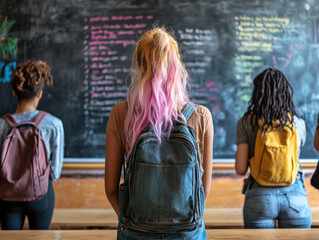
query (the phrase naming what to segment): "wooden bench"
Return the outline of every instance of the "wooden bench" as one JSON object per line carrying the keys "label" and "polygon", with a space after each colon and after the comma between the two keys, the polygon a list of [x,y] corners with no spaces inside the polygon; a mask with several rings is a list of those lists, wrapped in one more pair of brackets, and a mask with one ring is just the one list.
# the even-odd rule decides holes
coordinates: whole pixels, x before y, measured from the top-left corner
{"label": "wooden bench", "polygon": [[[297,240],[311,240],[318,239],[319,233],[319,229],[260,229],[256,230],[248,229],[210,229],[206,231],[207,239],[212,239],[216,240],[225,239],[250,240],[260,239],[261,240],[266,239]],[[116,230],[64,230],[32,231],[23,230],[21,231],[0,231],[0,240],[41,240],[46,239],[69,240],[84,240],[91,239],[89,240],[104,239],[116,239]]]}
{"label": "wooden bench", "polygon": [[54,212],[51,223],[51,229],[57,229],[65,227],[75,228],[78,227],[92,228],[97,227],[116,229],[118,221],[117,217],[113,209],[55,209]]}
{"label": "wooden bench", "polygon": [[[118,221],[115,212],[111,209],[55,209],[51,224],[51,229],[63,229],[64,227],[73,228],[108,228],[113,229],[117,228]],[[243,228],[242,209],[238,208],[219,208],[217,209],[205,209],[204,220],[206,228]]]}
{"label": "wooden bench", "polygon": [[[118,221],[115,212],[111,209],[55,209],[52,220],[51,225],[51,229],[79,228],[99,228],[116,229]],[[204,219],[205,225],[207,229],[216,228],[243,228],[242,208],[218,208],[214,209],[210,209],[205,209]],[[319,208],[312,208],[312,227],[319,227]]]}

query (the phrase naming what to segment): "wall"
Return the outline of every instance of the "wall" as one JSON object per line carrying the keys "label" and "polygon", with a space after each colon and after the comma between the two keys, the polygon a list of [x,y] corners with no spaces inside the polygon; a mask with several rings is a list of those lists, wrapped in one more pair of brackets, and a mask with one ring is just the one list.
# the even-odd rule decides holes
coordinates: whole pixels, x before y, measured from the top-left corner
{"label": "wall", "polygon": [[[103,177],[95,177],[89,176],[85,177],[80,175],[77,177],[63,177],[54,184],[56,199],[56,208],[111,208],[111,207],[105,195],[104,188],[104,181]],[[223,208],[242,207],[244,202],[244,196],[241,192],[244,177],[239,177],[234,174],[214,174],[211,187],[210,193],[206,202],[206,208]],[[305,185],[308,195],[309,202],[312,207],[319,207],[319,192],[310,185],[310,180],[311,172],[306,175]]]}

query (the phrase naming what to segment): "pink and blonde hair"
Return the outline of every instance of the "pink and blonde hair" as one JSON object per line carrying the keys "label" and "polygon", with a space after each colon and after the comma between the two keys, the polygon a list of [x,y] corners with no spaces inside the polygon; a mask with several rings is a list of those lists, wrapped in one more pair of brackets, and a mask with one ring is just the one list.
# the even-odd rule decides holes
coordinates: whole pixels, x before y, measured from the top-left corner
{"label": "pink and blonde hair", "polygon": [[135,57],[133,61],[133,70],[131,76],[131,83],[127,94],[128,110],[125,122],[125,128],[126,144],[129,156],[136,140],[143,129],[148,126],[152,128],[160,144],[162,137],[168,138],[173,125],[173,121],[179,117],[185,120],[181,114],[181,109],[189,100],[187,92],[188,74],[182,62],[181,61],[177,42],[164,28],[156,28],[147,32],[141,37],[136,46]]}

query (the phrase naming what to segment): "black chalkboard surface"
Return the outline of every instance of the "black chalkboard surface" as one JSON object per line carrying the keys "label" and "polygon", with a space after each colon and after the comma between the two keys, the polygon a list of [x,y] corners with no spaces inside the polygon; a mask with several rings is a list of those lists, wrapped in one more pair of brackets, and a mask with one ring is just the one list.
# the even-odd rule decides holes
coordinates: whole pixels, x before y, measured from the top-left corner
{"label": "black chalkboard surface", "polygon": [[252,81],[255,75],[267,67],[275,67],[283,71],[295,90],[294,101],[300,116],[305,119],[307,126],[307,141],[301,152],[301,159],[313,159],[317,157],[312,146],[313,135],[316,125],[316,117],[319,107],[319,0],[241,0],[202,0],[198,1],[188,0],[70,0],[1,0],[0,5],[0,70],[0,114],[14,112],[16,103],[9,84],[11,67],[28,59],[40,59],[45,61],[51,66],[54,77],[54,86],[46,90],[39,107],[62,119],[65,130],[66,158],[80,160],[84,158],[94,162],[104,157],[105,130],[109,114],[114,104],[125,99],[132,56],[137,39],[146,31],[155,26],[164,26],[177,38],[183,60],[191,76],[190,93],[192,100],[196,103],[205,105],[212,111],[215,131],[214,146],[214,159],[233,159],[235,150],[236,123],[247,108],[252,89]]}

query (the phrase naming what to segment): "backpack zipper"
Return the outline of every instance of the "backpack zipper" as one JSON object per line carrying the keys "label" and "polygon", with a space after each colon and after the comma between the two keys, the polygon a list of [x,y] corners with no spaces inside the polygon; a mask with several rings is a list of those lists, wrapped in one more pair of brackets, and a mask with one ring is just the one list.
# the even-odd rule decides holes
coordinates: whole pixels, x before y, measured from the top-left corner
{"label": "backpack zipper", "polygon": [[259,171],[257,177],[258,178],[261,173],[261,167],[263,159],[263,157],[265,150],[265,145],[260,159],[259,167]]}
{"label": "backpack zipper", "polygon": [[[174,138],[181,138],[185,140],[186,140],[187,144],[191,147],[194,152],[197,153],[195,157],[195,165],[197,165],[197,171],[195,171],[196,176],[195,177],[196,179],[200,179],[200,165],[201,167],[200,161],[198,157],[198,152],[197,152],[193,142],[186,134],[179,133],[174,136]],[[195,222],[197,222],[196,215],[196,210],[198,209],[200,217],[202,214],[200,206],[200,192],[199,194],[200,186],[200,181],[196,181],[195,192],[195,196],[197,199],[197,205],[195,206],[194,213]]]}

